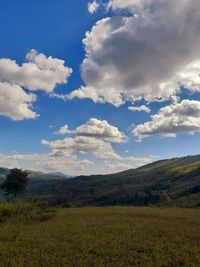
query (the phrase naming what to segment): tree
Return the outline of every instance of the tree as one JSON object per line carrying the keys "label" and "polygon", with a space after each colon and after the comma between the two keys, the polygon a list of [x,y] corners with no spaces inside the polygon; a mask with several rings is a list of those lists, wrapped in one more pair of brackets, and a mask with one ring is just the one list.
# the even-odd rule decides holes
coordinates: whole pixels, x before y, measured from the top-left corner
{"label": "tree", "polygon": [[11,169],[9,173],[6,175],[6,179],[1,186],[1,188],[5,193],[7,195],[13,194],[16,199],[17,194],[20,194],[24,192],[28,183],[28,174],[30,174],[26,171],[22,171],[21,169],[14,168],[16,169]]}

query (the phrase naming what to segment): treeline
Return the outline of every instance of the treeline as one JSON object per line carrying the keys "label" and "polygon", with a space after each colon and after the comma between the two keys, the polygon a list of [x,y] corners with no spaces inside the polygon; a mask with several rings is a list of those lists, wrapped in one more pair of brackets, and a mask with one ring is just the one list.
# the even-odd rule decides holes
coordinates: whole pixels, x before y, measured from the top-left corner
{"label": "treeline", "polygon": [[121,205],[127,205],[142,206],[146,206],[160,203],[161,202],[163,198],[160,194],[144,193],[136,193],[132,195],[110,195],[95,197],[87,203],[87,202],[83,204],[93,204],[99,206]]}

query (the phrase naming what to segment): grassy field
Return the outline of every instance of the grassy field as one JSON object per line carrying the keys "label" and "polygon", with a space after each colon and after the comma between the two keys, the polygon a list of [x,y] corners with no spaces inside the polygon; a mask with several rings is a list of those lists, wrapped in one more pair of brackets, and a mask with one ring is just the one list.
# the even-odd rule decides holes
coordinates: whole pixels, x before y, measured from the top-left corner
{"label": "grassy field", "polygon": [[80,208],[58,209],[54,216],[50,220],[42,221],[34,220],[31,224],[20,220],[9,220],[1,222],[0,229],[0,266],[4,267],[104,267],[127,267],[131,266],[154,267],[159,267],[200,266],[200,210],[196,210],[168,208],[164,209],[154,208],[109,207],[107,208]]}

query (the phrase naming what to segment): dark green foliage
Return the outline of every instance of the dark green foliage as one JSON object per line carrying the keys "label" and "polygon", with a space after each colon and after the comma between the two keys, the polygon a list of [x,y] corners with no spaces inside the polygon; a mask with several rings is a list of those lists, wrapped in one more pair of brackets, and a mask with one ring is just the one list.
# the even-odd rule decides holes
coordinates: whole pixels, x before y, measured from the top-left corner
{"label": "dark green foliage", "polygon": [[19,194],[23,193],[26,189],[26,187],[28,183],[28,174],[30,174],[26,171],[22,171],[21,169],[14,168],[16,169],[11,169],[9,173],[6,175],[6,179],[5,180],[1,186],[1,188],[5,193],[7,195],[13,194],[16,198],[17,194]]}

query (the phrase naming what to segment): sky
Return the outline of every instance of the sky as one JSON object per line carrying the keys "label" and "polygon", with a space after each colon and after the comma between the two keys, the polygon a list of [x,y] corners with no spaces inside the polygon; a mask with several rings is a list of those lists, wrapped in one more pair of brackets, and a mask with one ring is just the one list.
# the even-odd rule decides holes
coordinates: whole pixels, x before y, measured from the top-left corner
{"label": "sky", "polygon": [[200,7],[196,0],[117,0],[89,1],[85,0],[33,0],[0,0],[0,7],[0,162],[0,166],[11,168],[15,167],[45,172],[61,172],[69,175],[111,173],[137,167],[160,159],[199,154],[200,128]]}

